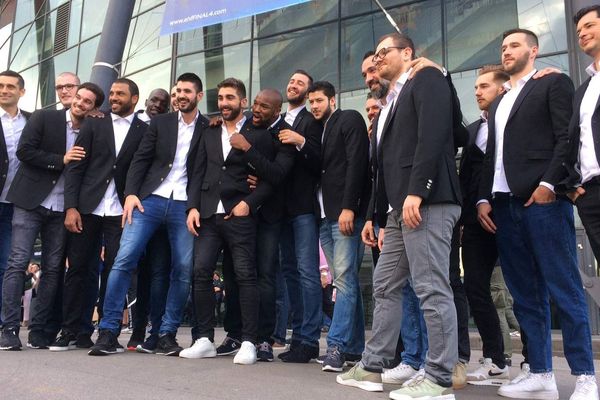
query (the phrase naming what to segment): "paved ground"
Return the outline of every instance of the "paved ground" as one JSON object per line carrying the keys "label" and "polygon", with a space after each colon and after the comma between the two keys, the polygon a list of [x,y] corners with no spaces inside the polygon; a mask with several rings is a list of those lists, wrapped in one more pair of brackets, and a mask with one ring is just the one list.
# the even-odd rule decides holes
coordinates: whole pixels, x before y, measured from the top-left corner
{"label": "paved ground", "polygon": [[[375,394],[341,386],[335,383],[335,374],[322,372],[317,363],[293,365],[278,362],[262,363],[252,366],[233,365],[231,357],[200,360],[185,360],[179,358],[129,353],[103,357],[90,357],[82,350],[54,353],[44,350],[26,349],[20,352],[0,352],[0,399],[54,400],[87,399],[117,399],[121,400],[154,399],[173,399],[239,400],[302,399],[344,400],[355,399],[387,399],[389,390],[395,389],[393,385],[385,386],[386,392]],[[554,363],[561,399],[569,399],[574,383],[574,377],[570,376],[565,358],[555,357]],[[499,399],[495,387],[481,387],[469,386],[465,389],[455,392],[457,400]],[[183,346],[188,345],[191,340],[189,328],[182,328],[178,339]],[[471,360],[476,362],[482,353],[474,351]],[[217,333],[217,341],[222,340],[224,333],[221,329]],[[120,342],[124,345],[129,337],[122,334]],[[26,332],[21,332],[21,340],[26,344]],[[513,361],[517,366],[521,357],[514,356]],[[596,369],[600,371],[600,362],[596,361]],[[517,368],[513,367],[511,373],[517,375]],[[472,361],[470,368],[476,366]]]}

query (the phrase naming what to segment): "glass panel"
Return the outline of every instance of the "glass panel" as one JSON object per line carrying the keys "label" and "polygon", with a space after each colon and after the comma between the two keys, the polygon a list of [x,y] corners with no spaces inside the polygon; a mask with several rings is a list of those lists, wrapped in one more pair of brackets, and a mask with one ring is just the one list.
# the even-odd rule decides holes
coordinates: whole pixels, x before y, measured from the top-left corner
{"label": "glass panel", "polygon": [[10,68],[17,71],[24,69],[38,62],[39,60],[39,50],[42,46],[43,24],[31,24],[14,33],[13,37]]}
{"label": "glass panel", "polygon": [[365,105],[367,98],[368,89],[361,89],[342,93],[339,97],[338,107],[343,110],[351,109],[360,112],[368,126],[369,122],[367,119],[367,117]]}
{"label": "glass panel", "polygon": [[[392,32],[392,28],[383,14],[377,13],[366,16],[348,20],[342,22],[342,44],[341,81],[343,90],[351,90],[364,87],[364,82],[361,76],[360,69],[364,54],[369,50],[373,50],[378,40],[382,35]],[[429,1],[388,10],[401,29],[412,38],[416,47],[416,54],[428,57],[438,63],[442,64],[441,29],[441,9],[439,1]]]}
{"label": "glass panel", "polygon": [[124,50],[122,74],[125,75],[143,68],[150,64],[171,58],[171,36],[159,36],[160,27],[165,6],[161,6],[137,17],[131,21],[127,43]]}
{"label": "glass panel", "polygon": [[[365,12],[373,11],[377,11],[383,14],[381,10],[374,1],[356,0],[342,0],[341,3],[341,13],[342,17],[359,14]],[[385,9],[389,12],[389,8],[403,4],[412,2],[415,0],[380,0],[380,2]]]}
{"label": "glass panel", "polygon": [[163,4],[166,2],[163,0],[136,0],[136,3],[134,7],[133,15],[136,15],[153,7],[159,4]]}
{"label": "glass panel", "polygon": [[[540,50],[540,54],[548,53],[567,50],[567,41],[565,13],[564,0],[517,0],[519,27],[532,30],[539,38]],[[570,20],[568,26],[572,26]]]}
{"label": "glass panel", "polygon": [[12,38],[11,36],[13,24],[9,23],[0,29],[0,43],[4,44],[4,46],[0,46],[0,70],[4,71],[4,70],[8,69],[8,64],[10,57],[9,49],[10,49]]}
{"label": "glass panel", "polygon": [[537,58],[535,63],[535,67],[540,70],[547,67],[552,67],[560,69],[564,74],[570,75],[568,55],[566,54],[560,54],[548,57]]}
{"label": "glass panel", "polygon": [[75,61],[77,58],[78,47],[74,47],[41,63],[40,78],[40,95],[39,100],[43,108],[57,103],[56,93],[54,88],[55,84],[55,77],[63,72],[74,72]]}
{"label": "glass panel", "polygon": [[478,72],[478,68],[473,70],[452,73],[451,77],[459,98],[463,115],[463,119],[467,124],[473,122],[479,117],[481,112],[478,107],[475,97],[475,91],[474,87]]}
{"label": "glass panel", "polygon": [[248,17],[219,24],[212,25],[207,27],[183,32],[179,34],[178,45],[178,53],[183,54],[215,47],[245,40],[249,40],[251,36],[251,28],[252,18]]}
{"label": "glass panel", "polygon": [[[472,0],[451,0],[446,3],[447,27],[447,38],[448,70],[463,70],[478,67],[488,64],[500,62],[500,50],[503,32],[518,25],[517,9],[515,0],[497,0],[486,2],[474,7]],[[490,15],[502,15],[502,18],[489,18]]]}
{"label": "glass panel", "polygon": [[19,103],[19,107],[27,111],[33,111],[40,108],[40,104],[37,102],[38,92],[39,66],[36,66],[19,73],[24,77],[26,93],[20,100]]}
{"label": "glass panel", "polygon": [[[253,58],[253,92],[255,93],[262,88],[271,87],[284,92],[291,75],[295,69],[304,69],[316,80],[326,80],[338,87],[338,24],[329,24],[327,25],[290,33],[262,40],[255,42]],[[316,47],[314,43],[320,43]]]}
{"label": "glass panel", "polygon": [[82,14],[83,0],[72,0],[71,3],[69,27],[68,44],[69,47],[74,45],[79,42]]}
{"label": "glass panel", "polygon": [[145,109],[144,102],[148,98],[151,91],[157,88],[162,88],[170,92],[170,87],[171,63],[169,61],[128,76],[127,77],[132,80],[138,85],[140,92],[139,100],[136,109]]}
{"label": "glass panel", "polygon": [[338,0],[318,0],[300,4],[269,12],[255,15],[257,36],[263,36],[273,34],[284,31],[331,20],[338,17]]}
{"label": "glass panel", "polygon": [[35,19],[34,0],[21,0],[17,2],[17,5],[15,19],[15,30],[20,28],[27,24],[32,22]]}
{"label": "glass panel", "polygon": [[70,0],[49,0],[50,9],[54,9],[62,4],[63,4],[69,1]]}
{"label": "glass panel", "polygon": [[242,80],[245,84],[248,92],[250,89],[249,64],[239,60],[249,60],[250,56],[250,43],[243,44],[226,47],[197,54],[181,57],[177,59],[177,76],[185,72],[192,72],[198,75],[202,80],[205,94],[204,98],[200,103],[200,109],[202,113],[214,113],[218,111],[217,106],[217,84],[227,77],[234,77]]}
{"label": "glass panel", "polygon": [[85,0],[83,11],[81,34],[81,41],[85,40],[92,36],[101,32],[108,6],[109,1]]}
{"label": "glass panel", "polygon": [[82,82],[89,80],[91,73],[92,68],[95,58],[100,38],[100,34],[94,38],[80,45],[80,51],[78,61],[79,61],[77,71],[79,77]]}
{"label": "glass panel", "polygon": [[42,51],[42,60],[52,56],[54,46],[55,32],[56,26],[57,12],[53,11],[41,19],[45,25],[44,36]]}

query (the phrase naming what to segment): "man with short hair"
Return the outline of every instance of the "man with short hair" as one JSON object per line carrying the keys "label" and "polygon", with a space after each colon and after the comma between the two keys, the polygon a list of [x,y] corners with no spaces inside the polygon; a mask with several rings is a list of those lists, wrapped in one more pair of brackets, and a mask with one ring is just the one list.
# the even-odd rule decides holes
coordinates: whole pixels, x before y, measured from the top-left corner
{"label": "man with short hair", "polygon": [[58,100],[63,108],[65,109],[70,107],[72,102],[75,97],[77,91],[77,87],[80,85],[80,81],[79,77],[75,74],[71,72],[63,72],[56,77],[55,83],[55,87],[56,93]]}
{"label": "man with short hair", "polygon": [[149,96],[145,103],[145,109],[138,111],[137,116],[140,120],[146,123],[150,122],[151,118],[157,115],[166,113],[168,110],[170,102],[170,97],[169,93],[165,90],[161,88],[158,88],[151,91]]}
{"label": "man with short hair", "polygon": [[175,112],[179,110],[179,107],[177,99],[177,93],[176,88],[177,90],[176,84],[171,90],[170,97],[171,98],[170,100],[171,112]]}
{"label": "man with short hair", "polygon": [[66,232],[64,225],[64,169],[70,162],[80,160],[85,157],[85,151],[79,146],[74,145],[79,129],[86,115],[100,106],[105,98],[99,86],[88,82],[79,86],[71,107],[66,110],[39,110],[34,113],[23,130],[17,151],[17,156],[21,162],[6,198],[15,205],[12,226],[12,241],[7,270],[4,277],[2,299],[2,318],[4,326],[0,340],[0,350],[21,350],[21,343],[18,336],[20,320],[21,299],[23,292],[25,272],[29,264],[37,236],[41,234],[44,276],[39,286],[29,329],[28,347],[38,349],[47,347],[52,339],[44,331],[49,317],[58,285],[62,278]]}

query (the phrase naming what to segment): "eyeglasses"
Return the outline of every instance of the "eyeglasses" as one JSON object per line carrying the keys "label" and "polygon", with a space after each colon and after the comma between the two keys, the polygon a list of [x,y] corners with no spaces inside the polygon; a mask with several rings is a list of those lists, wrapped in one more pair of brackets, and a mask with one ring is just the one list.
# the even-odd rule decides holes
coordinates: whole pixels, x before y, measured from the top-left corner
{"label": "eyeglasses", "polygon": [[61,91],[64,89],[69,90],[69,91],[78,86],[79,85],[71,84],[66,84],[64,85],[56,85],[55,87],[56,91]]}
{"label": "eyeglasses", "polygon": [[402,50],[406,48],[407,47],[388,46],[390,47],[385,47],[381,48],[373,57],[371,62],[376,63],[379,59],[383,59],[388,54],[391,49],[395,49]]}

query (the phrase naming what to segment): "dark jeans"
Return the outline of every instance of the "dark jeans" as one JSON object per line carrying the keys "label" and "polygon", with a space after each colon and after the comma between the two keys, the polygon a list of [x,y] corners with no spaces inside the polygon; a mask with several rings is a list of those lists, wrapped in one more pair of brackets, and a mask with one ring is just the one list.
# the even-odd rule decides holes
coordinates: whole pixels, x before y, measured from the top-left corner
{"label": "dark jeans", "polygon": [[290,301],[289,301],[287,285],[282,273],[280,265],[276,274],[276,324],[274,329],[273,338],[276,341],[280,343],[285,343],[289,317]]}
{"label": "dark jeans", "polygon": [[552,368],[551,320],[549,300],[551,296],[559,314],[562,330],[565,356],[574,375],[594,374],[592,355],[591,335],[584,291],[577,264],[577,254],[574,225],[573,206],[568,202],[560,198],[553,202],[545,204],[533,204],[528,207],[524,207],[525,200],[506,194],[496,196],[492,204],[497,228],[496,236],[503,274],[508,288],[514,299],[514,311],[522,328],[527,335],[529,364],[533,373],[550,372]]}
{"label": "dark jeans", "polygon": [[482,228],[479,223],[464,225],[462,239],[462,256],[464,272],[464,287],[469,301],[470,309],[479,332],[483,343],[483,356],[491,359],[498,367],[503,368],[505,364],[503,339],[498,315],[491,297],[490,284],[491,277],[498,257],[495,235],[489,233]]}
{"label": "dark jeans", "polygon": [[[460,361],[468,363],[470,356],[470,346],[468,325],[469,321],[469,311],[466,293],[460,275],[460,226],[457,224],[454,228],[451,242],[450,261],[449,273],[450,283],[453,293],[454,303],[456,308],[458,336],[458,356]],[[496,314],[495,307],[492,312]]]}
{"label": "dark jeans", "polygon": [[595,257],[597,261],[600,261],[600,182],[596,181],[590,181],[583,185],[586,192],[583,196],[578,197],[575,203],[576,206],[592,248]]}
{"label": "dark jeans", "polygon": [[[9,203],[0,203],[0,299],[2,294],[2,286],[4,274],[6,270],[9,255],[11,247],[12,225],[13,210],[14,206]],[[2,321],[0,319],[0,325],[2,325]]]}
{"label": "dark jeans", "polygon": [[[253,216],[243,217],[233,217],[226,221],[223,214],[218,214],[206,219],[202,219],[198,234],[194,241],[194,272],[193,284],[196,320],[195,336],[206,337],[213,341],[214,337],[215,316],[214,312],[215,300],[213,281],[213,275],[219,254],[225,246],[231,254],[235,281],[239,290],[239,301],[242,325],[241,330],[241,337],[243,341],[256,342],[258,331],[259,297],[257,286],[257,273],[255,260],[257,225],[256,220]],[[229,295],[226,285],[226,297]]]}
{"label": "dark jeans", "polygon": [[2,293],[2,319],[6,328],[18,328],[20,324],[21,300],[24,289],[25,274],[33,254],[33,249],[37,236],[41,233],[42,249],[42,272],[43,276],[37,290],[37,301],[32,304],[32,309],[30,329],[43,331],[51,313],[56,291],[59,283],[63,278],[64,266],[63,262],[66,239],[66,230],[64,226],[64,213],[51,211],[43,207],[39,206],[32,210],[26,210],[15,206],[12,224],[12,237],[11,250],[4,279]]}
{"label": "dark jeans", "polygon": [[100,242],[104,242],[104,262],[105,268],[111,268],[119,248],[119,243],[121,235],[121,216],[102,217],[91,214],[81,214],[83,229],[81,233],[68,233],[68,247],[67,252],[69,267],[65,275],[65,280],[63,292],[63,330],[76,335],[81,331],[81,320],[84,312],[88,283],[94,267],[97,272],[98,249]]}
{"label": "dark jeans", "polygon": [[[145,268],[150,271],[149,306],[149,312],[151,324],[151,334],[158,334],[162,323],[162,318],[165,312],[170,279],[171,267],[171,249],[168,238],[168,234],[165,226],[161,226],[156,232],[150,240],[146,248],[146,252],[143,258],[143,265],[139,270]],[[138,309],[138,314],[134,320],[134,329],[142,322],[144,330],[147,319],[147,315],[142,319]],[[138,299],[145,296],[144,293],[140,294],[139,290],[140,286],[140,282],[138,279]]]}

